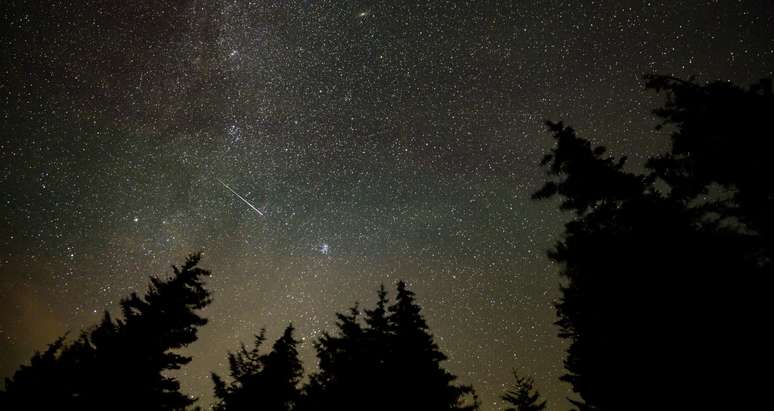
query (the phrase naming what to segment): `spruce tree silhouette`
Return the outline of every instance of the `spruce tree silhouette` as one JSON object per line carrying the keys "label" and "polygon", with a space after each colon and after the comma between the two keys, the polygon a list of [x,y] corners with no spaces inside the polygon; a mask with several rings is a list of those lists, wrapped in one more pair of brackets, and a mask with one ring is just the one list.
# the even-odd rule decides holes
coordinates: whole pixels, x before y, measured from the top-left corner
{"label": "spruce tree silhouette", "polygon": [[302,410],[397,410],[477,410],[478,402],[471,387],[452,384],[457,378],[439,365],[446,357],[435,343],[411,291],[407,290],[405,282],[399,282],[397,300],[390,306],[383,286],[379,291],[375,309],[365,311],[364,321],[357,305],[346,314],[337,314],[337,335],[324,334],[316,344],[319,361],[319,371],[312,375],[306,387]]}
{"label": "spruce tree silhouette", "polygon": [[214,410],[244,409],[255,405],[259,400],[255,390],[251,388],[257,384],[259,376],[263,368],[262,354],[260,352],[260,348],[265,340],[265,329],[262,329],[259,334],[255,336],[253,349],[248,350],[242,342],[239,350],[234,353],[228,353],[229,372],[232,380],[228,385],[220,376],[215,373],[210,374],[214,384],[215,397],[218,401],[215,406]]}
{"label": "spruce tree silhouette", "polygon": [[165,372],[181,368],[192,359],[172,352],[197,340],[197,329],[208,321],[194,312],[203,308],[211,302],[210,293],[204,287],[203,278],[211,274],[197,266],[201,255],[190,255],[182,267],[173,267],[174,275],[165,281],[153,276],[148,290],[142,298],[135,294],[121,301],[123,319],[115,320],[106,312],[101,323],[90,331],[84,331],[79,338],[70,344],[65,343],[64,337],[57,340],[44,352],[35,354],[29,366],[24,365],[6,382],[1,404],[3,409],[14,410],[45,409],[183,410],[196,400],[181,393],[178,381]]}
{"label": "spruce tree silhouette", "polygon": [[[334,335],[325,332],[315,344],[318,360],[319,371],[312,374],[309,381],[304,388],[301,410],[325,410],[330,409],[351,410],[368,408],[378,388],[371,385],[366,381],[381,371],[368,366],[366,359],[370,351],[364,330],[360,323],[360,311],[357,304],[346,313],[336,313],[338,334]],[[373,404],[378,408],[380,404]]]}
{"label": "spruce tree silhouette", "polygon": [[534,382],[532,378],[520,376],[513,370],[515,381],[511,388],[501,397],[509,406],[503,411],[543,411],[546,407],[546,401],[540,401],[540,394],[534,387]]}
{"label": "spruce tree silhouette", "polygon": [[[565,281],[557,308],[560,336],[569,340],[564,380],[570,382],[582,400],[573,402],[582,410],[605,410],[665,408],[662,395],[654,395],[655,385],[659,392],[681,395],[666,408],[697,408],[722,405],[737,409],[741,403],[733,389],[744,391],[755,384],[736,362],[743,357],[751,365],[764,352],[757,323],[764,322],[763,291],[772,279],[771,239],[768,235],[772,209],[761,209],[772,200],[770,181],[754,186],[743,152],[748,149],[764,149],[773,143],[764,112],[773,113],[770,86],[766,92],[765,82],[747,91],[722,83],[703,85],[662,77],[650,77],[649,87],[669,90],[667,105],[655,112],[676,128],[671,152],[648,161],[649,173],[639,175],[624,171],[625,160],[605,156],[605,148],[592,146],[561,123],[547,123],[557,142],[555,148],[543,160],[552,179],[532,196],[537,199],[560,197],[560,208],[574,212],[574,218],[566,224],[563,238],[548,255],[559,264]],[[719,370],[736,375],[735,382],[716,378]],[[763,153],[749,154],[758,167],[764,167]],[[698,346],[713,351],[712,359],[699,354]],[[713,182],[727,191],[712,193]],[[735,164],[728,171],[724,160]],[[727,104],[740,106],[731,111]]]}
{"label": "spruce tree silhouette", "polygon": [[265,340],[265,330],[256,336],[254,349],[248,351],[243,344],[237,353],[229,353],[228,357],[232,381],[228,385],[216,374],[212,374],[215,387],[215,395],[218,401],[214,409],[221,411],[234,411],[258,409],[272,411],[288,411],[295,408],[300,396],[299,384],[303,373],[303,367],[298,358],[297,346],[298,342],[293,336],[294,329],[291,323],[285,330],[283,334],[274,344],[271,352],[267,354],[260,354],[260,347]]}
{"label": "spruce tree silhouette", "polygon": [[[774,96],[771,79],[765,79],[746,90],[727,82],[717,82],[701,85],[667,76],[646,76],[648,88],[667,93],[666,105],[653,112],[664,121],[659,127],[669,126],[673,127],[671,152],[657,156],[647,163],[657,177],[669,184],[672,197],[687,203],[701,197],[705,207],[723,217],[737,219],[747,229],[757,234],[761,240],[751,258],[761,259],[761,264],[771,264],[774,243],[774,179],[764,177],[770,174],[774,144],[770,119],[774,112]],[[724,197],[704,198],[718,185],[729,195]]]}
{"label": "spruce tree silhouette", "polygon": [[[395,303],[389,307],[390,314],[388,318],[393,334],[391,345],[394,351],[390,365],[393,371],[392,378],[399,382],[403,398],[410,401],[397,404],[399,409],[426,410],[457,409],[461,410],[478,408],[478,403],[471,386],[453,385],[456,377],[441,367],[440,363],[447,359],[435,342],[421,313],[421,309],[415,302],[414,293],[407,289],[405,282],[401,281],[397,285],[397,294]],[[472,403],[464,403],[467,395],[474,397]]]}

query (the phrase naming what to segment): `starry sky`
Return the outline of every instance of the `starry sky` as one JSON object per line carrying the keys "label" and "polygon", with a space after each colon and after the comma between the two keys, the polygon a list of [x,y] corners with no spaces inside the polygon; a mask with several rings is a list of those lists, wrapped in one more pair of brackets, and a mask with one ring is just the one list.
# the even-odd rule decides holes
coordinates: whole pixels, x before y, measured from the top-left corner
{"label": "starry sky", "polygon": [[551,202],[532,202],[528,197],[546,178],[537,163],[553,142],[542,121],[563,119],[596,144],[606,144],[614,155],[628,154],[634,167],[669,144],[666,132],[652,130],[657,121],[649,114],[662,98],[644,90],[642,74],[657,73],[708,80],[721,79],[747,84],[772,74],[774,67],[774,3],[767,1],[370,0],[328,0],[26,1],[4,0],[0,6],[0,280],[0,376],[8,376],[35,351],[70,329],[72,334],[98,321],[105,308],[115,312],[122,296],[145,289],[149,274],[166,274],[189,253],[202,249],[215,301],[204,313],[211,320],[188,351],[195,360],[178,374],[185,391],[211,403],[210,371],[224,372],[227,353],[265,326],[271,340],[292,320],[304,342],[301,353],[308,371],[314,367],[313,339],[332,327],[335,313],[357,302],[370,307],[379,285],[405,279],[414,290],[439,345],[450,358],[445,367],[476,388],[485,411],[499,410],[498,397],[511,381],[512,368],[533,376],[553,410],[567,409],[568,386],[560,382],[564,344],[558,339],[552,302],[558,297],[558,269],[544,257],[566,219]]}

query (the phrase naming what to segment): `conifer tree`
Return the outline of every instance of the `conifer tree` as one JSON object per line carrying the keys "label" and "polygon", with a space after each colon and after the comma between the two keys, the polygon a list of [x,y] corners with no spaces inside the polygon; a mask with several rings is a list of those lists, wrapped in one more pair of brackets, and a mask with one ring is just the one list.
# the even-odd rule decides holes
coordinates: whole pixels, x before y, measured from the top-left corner
{"label": "conifer tree", "polygon": [[303,368],[298,356],[297,346],[298,342],[293,335],[294,329],[291,323],[285,330],[283,334],[274,344],[272,350],[263,360],[264,366],[262,380],[266,394],[262,408],[267,410],[290,411],[299,400],[300,393],[299,384],[303,375]]}
{"label": "conifer tree", "polygon": [[396,302],[388,306],[387,292],[381,286],[375,309],[365,311],[365,319],[360,321],[360,310],[355,306],[346,314],[337,314],[338,334],[325,334],[317,343],[320,370],[311,376],[310,382],[305,388],[304,411],[333,409],[344,410],[456,410],[477,409],[478,403],[471,387],[454,385],[455,376],[443,369],[440,364],[446,357],[435,343],[411,291],[406,286],[405,282],[399,282]]}
{"label": "conifer tree", "polygon": [[520,376],[514,371],[513,373],[515,381],[510,389],[501,397],[509,406],[503,411],[543,411],[546,407],[546,401],[541,401],[539,392],[535,389],[533,379],[529,377],[524,377]]}
{"label": "conifer tree", "polygon": [[178,369],[190,362],[192,358],[173,352],[194,342],[197,337],[197,329],[208,322],[197,313],[211,302],[210,293],[204,287],[203,278],[210,275],[209,271],[197,267],[201,255],[190,255],[182,267],[173,267],[174,276],[164,280],[152,276],[148,291],[142,298],[134,293],[121,301],[123,319],[115,320],[106,312],[101,323],[90,331],[84,331],[78,339],[68,345],[62,338],[53,343],[46,351],[34,355],[29,366],[22,366],[5,384],[3,409],[46,409],[57,408],[91,410],[104,409],[127,410],[182,410],[193,403],[194,399],[180,392],[180,383],[166,372]]}
{"label": "conifer tree", "polygon": [[369,385],[366,380],[372,377],[374,370],[367,368],[365,358],[369,350],[367,344],[366,333],[360,321],[360,310],[357,304],[346,313],[336,313],[337,320],[336,327],[338,331],[336,334],[324,333],[315,344],[318,360],[319,371],[310,375],[310,380],[304,388],[304,394],[302,410],[306,411],[334,409],[345,410],[352,410],[368,408],[369,404]]}
{"label": "conifer tree", "polygon": [[[741,408],[738,392],[762,392],[751,373],[742,369],[741,364],[754,364],[766,351],[759,325],[765,321],[763,301],[774,272],[771,239],[774,197],[771,180],[759,178],[768,167],[773,139],[768,119],[774,110],[770,81],[745,90],[721,81],[702,85],[666,77],[650,77],[649,86],[669,92],[665,107],[655,112],[674,130],[671,152],[651,158],[643,175],[625,170],[625,159],[608,156],[604,147],[595,147],[561,123],[548,123],[557,144],[543,160],[551,179],[533,196],[537,199],[559,197],[561,209],[574,212],[574,218],[565,225],[564,235],[548,256],[559,265],[565,280],[556,306],[561,337],[569,341],[563,379],[571,384],[581,400],[573,402],[580,410],[663,409],[660,395],[654,395],[654,383],[661,392],[682,394],[666,408]],[[719,373],[736,376],[731,382],[715,378]],[[711,359],[698,354],[697,346],[713,353]],[[714,330],[708,339],[706,330]]]}
{"label": "conifer tree", "polygon": [[216,373],[211,374],[214,385],[215,396],[218,400],[214,408],[217,411],[225,411],[231,409],[245,409],[258,401],[257,390],[251,389],[258,384],[257,380],[263,368],[262,356],[260,349],[265,339],[265,329],[262,329],[259,334],[255,336],[253,349],[248,350],[242,342],[238,351],[227,355],[230,375],[233,380],[228,384]]}
{"label": "conifer tree", "polygon": [[234,411],[260,409],[270,411],[288,411],[294,408],[298,401],[300,393],[298,385],[304,371],[298,357],[297,347],[298,342],[293,336],[294,329],[291,323],[285,330],[283,334],[274,344],[271,352],[267,354],[260,354],[260,347],[265,340],[265,330],[256,336],[254,348],[248,351],[243,344],[237,353],[230,353],[228,357],[232,382],[227,385],[218,375],[213,373],[212,377],[215,384],[215,394],[218,401],[214,409],[224,411]]}
{"label": "conifer tree", "polygon": [[383,335],[389,333],[389,322],[387,316],[387,304],[389,303],[384,285],[381,285],[377,293],[377,298],[376,307],[372,310],[365,310],[365,321],[368,326],[369,331],[372,332]]}
{"label": "conifer tree", "polygon": [[390,325],[389,318],[387,292],[382,284],[377,292],[377,298],[376,307],[371,310],[364,310],[366,327],[364,331],[365,345],[367,348],[367,353],[360,361],[364,361],[363,368],[367,370],[373,370],[370,379],[369,384],[375,387],[387,386],[389,383],[389,367],[394,360],[393,333]]}
{"label": "conifer tree", "polygon": [[[478,404],[471,386],[453,385],[456,378],[439,364],[447,358],[435,343],[424,318],[421,314],[421,309],[415,301],[415,294],[408,289],[405,282],[399,281],[397,285],[397,294],[395,303],[389,307],[389,323],[393,333],[392,344],[394,352],[390,366],[391,376],[402,394],[402,399],[396,406],[406,409],[427,410],[476,409]],[[466,402],[468,396],[473,396],[472,402]]]}

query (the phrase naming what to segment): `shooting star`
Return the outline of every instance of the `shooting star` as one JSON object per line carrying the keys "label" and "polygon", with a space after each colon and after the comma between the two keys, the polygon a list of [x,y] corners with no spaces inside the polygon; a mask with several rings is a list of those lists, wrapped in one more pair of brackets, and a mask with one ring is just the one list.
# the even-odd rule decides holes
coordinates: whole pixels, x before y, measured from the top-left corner
{"label": "shooting star", "polygon": [[229,186],[225,183],[219,179],[216,178],[216,180],[235,195],[261,216],[264,216],[264,213],[254,206],[254,205],[244,198]]}

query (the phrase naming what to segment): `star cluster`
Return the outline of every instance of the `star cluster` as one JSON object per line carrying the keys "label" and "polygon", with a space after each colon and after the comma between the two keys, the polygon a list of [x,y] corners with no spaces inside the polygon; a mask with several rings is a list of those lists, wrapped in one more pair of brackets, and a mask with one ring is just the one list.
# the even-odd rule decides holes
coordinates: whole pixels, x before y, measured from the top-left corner
{"label": "star cluster", "polygon": [[566,218],[550,203],[535,203],[528,198],[544,179],[537,164],[552,142],[544,131],[543,119],[564,120],[598,143],[638,160],[666,146],[668,134],[654,131],[650,111],[661,100],[643,89],[642,73],[658,73],[747,83],[771,75],[774,67],[774,8],[770,2],[714,1],[513,1],[239,0],[26,2],[3,1],[0,75],[0,372],[5,376],[55,337],[95,323],[105,308],[115,311],[121,297],[144,288],[149,274],[164,274],[190,252],[202,249],[215,300],[205,315],[211,320],[190,350],[195,360],[179,374],[186,391],[210,402],[209,371],[223,372],[226,353],[266,326],[271,339],[291,320],[304,340],[302,354],[307,371],[314,367],[313,339],[332,327],[335,311],[375,301],[377,286],[405,279],[416,293],[438,343],[450,358],[446,367],[477,389],[485,411],[494,410],[514,368],[533,376],[553,409],[563,409],[570,388],[560,382],[564,344],[556,337],[553,305],[560,280],[545,256]]}

